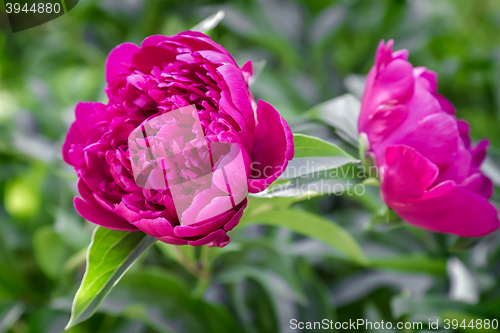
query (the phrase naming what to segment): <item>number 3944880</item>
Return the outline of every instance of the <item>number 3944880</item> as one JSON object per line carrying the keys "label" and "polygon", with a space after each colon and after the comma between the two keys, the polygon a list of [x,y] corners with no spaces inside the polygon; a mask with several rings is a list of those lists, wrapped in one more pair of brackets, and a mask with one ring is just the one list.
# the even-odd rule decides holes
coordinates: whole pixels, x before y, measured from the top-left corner
{"label": "number 3944880", "polygon": [[58,13],[61,11],[61,5],[58,3],[53,4],[51,3],[34,3],[29,5],[26,3],[6,3],[6,14],[16,13],[14,14],[23,13],[36,13],[40,14],[47,13],[45,14]]}
{"label": "number 3944880", "polygon": [[497,330],[499,325],[497,318],[492,320],[486,319],[485,320],[479,319],[472,319],[469,321],[464,320],[460,321],[456,319],[449,320],[451,319],[444,319],[444,329],[458,329],[459,327],[465,329],[469,328],[470,329],[488,329]]}

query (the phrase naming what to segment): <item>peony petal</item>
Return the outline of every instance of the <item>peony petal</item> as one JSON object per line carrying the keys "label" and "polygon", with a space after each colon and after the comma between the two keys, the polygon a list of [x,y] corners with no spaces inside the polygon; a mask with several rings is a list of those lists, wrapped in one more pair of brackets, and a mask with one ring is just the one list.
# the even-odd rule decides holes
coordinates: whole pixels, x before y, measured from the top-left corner
{"label": "peony petal", "polygon": [[226,64],[217,68],[217,72],[221,75],[227,87],[221,87],[229,90],[231,96],[231,100],[234,105],[242,114],[247,124],[247,128],[251,131],[254,131],[255,127],[255,117],[247,84],[240,69],[236,65]]}
{"label": "peony petal", "polygon": [[114,211],[117,215],[121,217],[130,223],[132,223],[137,220],[141,218],[140,214],[128,208],[126,204],[123,201],[116,205]]}
{"label": "peony petal", "polygon": [[376,100],[380,100],[380,102],[390,100],[395,100],[403,102],[410,98],[413,90],[414,80],[412,73],[413,68],[411,64],[402,59],[396,59],[389,63],[384,69],[380,71],[375,82],[376,87],[380,89],[380,92],[374,96]]}
{"label": "peony petal", "polygon": [[469,149],[471,145],[471,142],[469,134],[470,132],[470,128],[469,123],[461,119],[457,119],[457,125],[461,139],[466,149]]}
{"label": "peony petal", "polygon": [[208,220],[225,213],[226,212],[235,209],[236,205],[235,201],[229,196],[218,196],[213,198],[209,204],[205,206],[201,209],[196,217],[196,223],[199,223]]}
{"label": "peony petal", "polygon": [[[169,38],[173,40],[178,41],[186,45],[192,51],[209,50],[213,50],[218,51],[231,57],[229,53],[225,48],[220,45],[216,43],[208,36],[200,32],[192,31],[185,31]],[[235,65],[237,64],[233,59]]]}
{"label": "peony petal", "polygon": [[162,35],[153,35],[144,39],[142,43],[141,42],[141,47],[152,46],[158,46],[162,43],[169,40],[171,38],[170,37]]}
{"label": "peony petal", "polygon": [[162,69],[168,64],[174,62],[176,59],[176,54],[172,51],[166,48],[159,46],[145,46],[140,49],[134,56],[131,62],[142,72],[146,74],[150,74],[155,66]]}
{"label": "peony petal", "polygon": [[132,223],[136,227],[146,233],[154,237],[170,237],[175,238],[177,237],[174,232],[174,228],[169,221],[161,217],[154,219],[142,219]]}
{"label": "peony petal", "polygon": [[[209,188],[204,190],[193,198],[191,204],[183,211],[178,212],[178,214],[182,214],[181,219],[181,225],[189,225],[197,223],[203,221],[198,220],[199,214],[200,216],[200,211],[209,206],[215,198],[222,196],[227,199],[226,206],[224,207],[216,207],[214,213],[211,217],[214,217],[224,213],[232,208],[231,203],[228,196],[225,196],[225,194],[219,190],[214,190],[213,188]],[[178,211],[179,209],[177,206],[176,208]]]}
{"label": "peony petal", "polygon": [[157,237],[157,239],[165,243],[173,245],[186,245],[188,244],[188,240],[171,237],[167,236],[162,236],[164,237]]}
{"label": "peony petal", "polygon": [[[421,121],[430,115],[438,113],[443,113],[438,102],[432,94],[418,85],[416,85],[412,98],[404,104],[407,111],[406,117],[403,122],[399,124],[397,128],[391,129],[390,134],[385,137],[381,141],[372,143],[372,149],[375,153],[378,165],[384,164],[385,152],[386,147],[399,144],[402,140],[416,129]],[[370,131],[370,124],[368,124],[366,130]],[[383,133],[383,128],[378,131]]]}
{"label": "peony petal", "polygon": [[87,118],[95,113],[94,105],[101,103],[85,102],[79,102],[76,106],[75,111],[75,115],[76,119],[75,122],[77,125],[84,138],[86,139],[91,136],[92,132],[92,128],[91,127],[92,125]]}
{"label": "peony petal", "polygon": [[138,231],[137,228],[115,214],[108,211],[101,207],[94,206],[84,201],[78,197],[74,197],[74,204],[75,208],[80,215],[89,221],[93,223],[109,229],[117,230],[130,231]]}
{"label": "peony petal", "polygon": [[74,166],[82,166],[85,162],[82,149],[73,150],[75,145],[85,145],[85,139],[83,135],[80,131],[76,122],[71,125],[69,129],[62,147],[62,152],[63,160],[68,164]]}
{"label": "peony petal", "polygon": [[199,246],[216,241],[217,239],[221,238],[225,239],[226,235],[225,231],[221,229],[219,229],[215,231],[200,239],[191,241],[188,241],[188,244],[194,246]]}
{"label": "peony petal", "polygon": [[248,85],[249,81],[253,74],[253,68],[252,61],[250,60],[248,60],[241,68],[244,78]]}
{"label": "peony petal", "polygon": [[479,141],[475,147],[471,150],[472,160],[472,168],[479,168],[486,156],[486,151],[490,144],[489,140],[485,139]]}
{"label": "peony petal", "polygon": [[[486,198],[479,194],[464,187],[451,182],[451,185],[443,183],[442,187],[447,187],[444,194],[441,189],[437,187],[426,193],[421,199],[405,203],[392,207],[399,216],[409,223],[421,228],[436,232],[448,233],[457,235],[463,237],[480,237],[495,231],[499,226],[498,214],[497,210]],[[440,192],[438,196],[432,192]]]}
{"label": "peony petal", "polygon": [[425,190],[433,184],[438,175],[439,170],[431,161],[421,155],[418,151],[411,147],[400,145],[388,147],[386,151],[386,164],[382,166],[381,171],[382,184],[381,185],[382,196],[387,203],[394,202],[398,202],[413,198],[418,198],[422,196]]}
{"label": "peony petal", "polygon": [[463,182],[466,177],[470,174],[470,167],[472,158],[470,152],[462,145],[460,145],[457,151],[452,158],[451,163],[446,169],[441,171],[436,181],[438,183],[448,180],[452,180],[459,184]]}
{"label": "peony petal", "polygon": [[232,120],[236,122],[237,126],[233,126],[238,132],[238,138],[242,139],[239,143],[243,145],[247,153],[250,154],[252,153],[254,144],[254,137],[253,132],[249,130],[246,119],[243,115],[234,105],[231,100],[230,93],[226,91],[222,91],[220,101],[219,112],[221,115],[225,115],[229,116]]}
{"label": "peony petal", "polygon": [[259,100],[257,108],[257,119],[255,145],[251,158],[253,162],[252,165],[252,179],[248,179],[248,189],[250,193],[256,193],[264,190],[284,172],[289,161],[293,158],[294,152],[293,135],[287,123],[273,107],[265,101]]}
{"label": "peony petal", "polygon": [[214,172],[212,182],[220,190],[232,196],[234,203],[237,205],[245,199],[248,194],[247,182],[250,172],[250,159],[243,148],[236,144],[231,144],[231,149],[229,153],[221,159]]}
{"label": "peony petal", "polygon": [[420,121],[414,131],[400,141],[400,144],[414,148],[422,155],[441,168],[449,165],[459,146],[459,133],[455,119],[450,114],[442,113],[433,114]]}
{"label": "peony petal", "polygon": [[199,54],[201,57],[214,64],[221,64],[219,65],[229,64],[234,66],[234,60],[231,56],[217,51],[209,50],[200,50],[202,51],[198,51],[194,54]]}
{"label": "peony petal", "polygon": [[407,222],[424,229],[467,237],[479,237],[496,230],[499,225],[497,209],[486,200],[493,194],[493,185],[491,180],[482,174],[479,168],[484,159],[489,142],[481,141],[471,150],[470,129],[467,123],[454,117],[455,108],[449,101],[438,93],[437,74],[424,67],[413,68],[407,60],[407,50],[392,53],[393,40],[386,42],[381,41],[377,49],[374,65],[368,74],[362,100],[361,111],[358,123],[359,132],[366,134],[370,142],[368,154],[374,155],[381,174],[381,193],[385,203]]}
{"label": "peony petal", "polygon": [[443,111],[447,112],[449,114],[454,115],[456,112],[455,108],[451,102],[440,94],[435,94],[434,96],[438,101]]}
{"label": "peony petal", "polygon": [[433,183],[438,173],[438,168],[414,149],[406,146],[394,146],[387,149],[386,164],[382,169],[382,179],[381,190],[384,201],[401,217],[407,222],[414,225],[431,231],[449,233],[465,237],[478,237],[491,232],[498,228],[499,223],[496,208],[483,196],[452,181],[446,181],[428,190],[429,185]]}
{"label": "peony petal", "polygon": [[[415,80],[413,76],[413,68],[411,64],[401,59],[398,59],[388,64],[387,68],[383,69],[381,72],[377,72],[376,67],[373,67],[368,76],[364,93],[362,99],[361,110],[358,122],[359,131],[367,133],[371,131],[371,120],[376,112],[380,112],[381,108],[385,110],[407,101],[413,94]],[[397,112],[397,117],[392,115],[387,119],[394,119],[395,123],[388,122],[388,125],[392,127],[399,125],[402,119],[404,119],[403,114],[399,115],[402,109],[396,109],[392,112]]]}
{"label": "peony petal", "polygon": [[182,238],[187,237],[197,237],[209,234],[209,233],[221,228],[236,214],[236,211],[230,210],[207,222],[202,222],[184,226],[184,225],[174,227],[174,231],[175,235]]}
{"label": "peony petal", "polygon": [[224,247],[230,243],[231,239],[230,239],[227,235],[227,234],[222,237],[219,238],[212,242],[206,244],[206,246],[211,247],[220,247],[220,248]]}
{"label": "peony petal", "polygon": [[375,64],[374,68],[375,68],[377,72],[379,71],[392,60],[392,52],[393,48],[394,40],[390,39],[386,44],[384,40],[380,41],[378,45],[375,57]]}
{"label": "peony petal", "polygon": [[364,126],[364,130],[369,139],[371,145],[375,145],[387,137],[397,128],[402,124],[407,117],[408,113],[408,110],[405,104],[389,105],[381,104],[370,116]]}
{"label": "peony petal", "polygon": [[425,88],[427,90],[433,94],[437,94],[437,73],[428,69],[425,67],[416,67],[413,71],[414,75],[417,79],[419,84]]}
{"label": "peony petal", "polygon": [[246,198],[241,207],[233,217],[225,224],[224,229],[224,230],[229,231],[233,230],[238,224],[240,220],[247,205],[247,200]]}
{"label": "peony petal", "polygon": [[99,205],[95,199],[95,198],[92,191],[83,178],[79,178],[77,184],[78,191],[80,195],[83,199],[85,201],[89,204],[93,206],[99,206]]}
{"label": "peony petal", "polygon": [[462,184],[465,188],[473,191],[478,193],[486,198],[490,198],[493,194],[494,187],[492,182],[490,179],[479,172],[472,175],[465,180]]}
{"label": "peony petal", "polygon": [[392,55],[393,59],[401,59],[406,61],[408,60],[409,52],[409,51],[405,49],[400,49],[402,50],[394,51]]}
{"label": "peony petal", "polygon": [[123,43],[114,48],[109,54],[106,63],[106,80],[109,84],[117,76],[130,73],[130,67],[132,60],[136,54],[140,49],[138,46],[132,43]]}

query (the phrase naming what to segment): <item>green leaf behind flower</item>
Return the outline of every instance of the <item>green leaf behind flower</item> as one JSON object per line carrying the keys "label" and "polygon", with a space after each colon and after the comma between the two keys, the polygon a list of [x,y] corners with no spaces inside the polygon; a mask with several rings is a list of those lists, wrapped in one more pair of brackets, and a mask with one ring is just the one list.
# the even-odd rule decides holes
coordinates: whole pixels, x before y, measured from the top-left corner
{"label": "green leaf behind flower", "polygon": [[244,225],[253,224],[260,224],[287,228],[299,234],[309,237],[315,238],[324,242],[343,252],[346,256],[355,262],[362,265],[367,265],[368,262],[358,244],[350,234],[340,226],[334,222],[308,212],[294,209],[275,211],[269,211],[255,215],[248,219]]}
{"label": "green leaf behind flower", "polygon": [[195,26],[189,30],[196,31],[198,31],[204,33],[216,27],[219,23],[224,17],[225,16],[225,12],[223,10],[219,10],[218,12],[210,16],[203,20]]}
{"label": "green leaf behind flower", "polygon": [[349,159],[352,161],[356,161],[356,159],[335,145],[315,137],[301,134],[294,134],[293,136],[295,148],[295,153],[294,158],[324,157],[341,157]]}
{"label": "green leaf behind flower", "polygon": [[318,119],[335,128],[340,137],[355,146],[358,144],[358,131],[357,124],[361,107],[359,99],[355,96],[351,94],[345,94],[343,95],[316,105],[309,112],[311,118]]}
{"label": "green leaf behind flower", "polygon": [[370,258],[370,266],[377,269],[384,270],[399,271],[397,272],[424,274],[442,276],[446,276],[446,261],[439,258],[434,258],[421,254],[415,253],[415,254],[392,256],[394,257],[380,257]]}

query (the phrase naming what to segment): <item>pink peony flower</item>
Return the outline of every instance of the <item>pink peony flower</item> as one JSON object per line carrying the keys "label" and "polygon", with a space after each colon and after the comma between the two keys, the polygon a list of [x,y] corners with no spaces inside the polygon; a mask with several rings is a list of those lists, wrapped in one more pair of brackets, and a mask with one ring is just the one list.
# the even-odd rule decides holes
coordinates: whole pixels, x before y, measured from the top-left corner
{"label": "pink peony flower", "polygon": [[76,119],[69,130],[62,151],[65,162],[73,166],[78,174],[78,189],[81,196],[74,199],[75,208],[86,219],[105,228],[130,231],[140,230],[164,242],[179,245],[187,244],[192,245],[225,246],[230,240],[226,233],[237,225],[246,206],[246,192],[256,193],[264,190],[283,173],[294,152],[292,134],[286,122],[271,105],[263,101],[255,102],[248,88],[248,81],[252,74],[252,65],[248,61],[241,69],[226,50],[202,33],[189,31],[172,36],[152,36],[145,39],[140,47],[130,43],[121,44],[111,51],[106,62],[106,73],[108,104],[96,103],[79,103],[75,109]]}
{"label": "pink peony flower", "polygon": [[449,101],[437,93],[437,74],[424,67],[414,67],[407,61],[408,53],[405,49],[392,53],[393,40],[386,44],[382,40],[377,50],[374,65],[368,75],[364,93],[358,125],[360,134],[366,137],[370,147],[366,152],[374,158],[379,169],[383,200],[404,220],[418,227],[437,232],[449,233],[465,237],[479,237],[492,232],[499,227],[498,211],[488,200],[493,192],[492,182],[480,172],[480,166],[484,159],[489,142],[485,139],[472,147],[469,135],[470,129],[468,123],[455,117],[455,109]]}

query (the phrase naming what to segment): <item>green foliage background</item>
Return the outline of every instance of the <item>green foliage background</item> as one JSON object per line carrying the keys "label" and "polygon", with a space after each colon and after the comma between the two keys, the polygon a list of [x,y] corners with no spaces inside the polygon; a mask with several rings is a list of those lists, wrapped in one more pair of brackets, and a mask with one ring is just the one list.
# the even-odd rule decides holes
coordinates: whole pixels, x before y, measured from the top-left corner
{"label": "green foliage background", "polygon": [[[173,34],[190,28],[219,9],[226,10],[226,17],[209,35],[229,50],[238,62],[266,60],[267,64],[253,88],[254,95],[273,104],[288,121],[294,132],[314,135],[329,140],[341,142],[329,126],[308,119],[306,112],[316,104],[344,94],[357,76],[369,72],[379,39],[395,39],[395,48],[409,48],[411,62],[416,66],[425,66],[439,73],[439,91],[456,104],[458,116],[470,122],[474,139],[490,138],[494,156],[500,144],[500,2],[493,0],[311,0],[162,1],[158,0],[83,0],[68,14],[37,28],[12,35],[5,22],[0,22],[0,128],[0,252],[0,332],[61,333],[69,318],[70,305],[84,272],[85,252],[94,227],[75,213],[71,200],[76,193],[75,176],[60,158],[60,147],[78,101],[104,101],[104,63],[107,53],[118,44],[127,41],[138,43],[151,34]],[[468,252],[459,254],[448,252],[455,237],[436,234],[397,224],[369,225],[374,214],[385,214],[376,188],[361,197],[328,196],[295,203],[295,208],[320,215],[343,226],[360,245],[369,262],[365,267],[331,247],[282,228],[251,225],[237,229],[230,247],[210,253],[210,276],[197,274],[198,250],[155,246],[135,264],[102,305],[97,315],[73,328],[69,332],[218,332],[289,332],[292,317],[302,321],[365,319],[376,321],[424,321],[431,319],[500,319],[500,252],[498,232]],[[471,304],[457,300],[449,290],[456,273],[474,276],[467,290],[477,288],[478,302]],[[461,267],[463,271],[451,273],[449,267]],[[278,213],[281,202],[271,201]],[[465,265],[454,265],[456,257]]]}

